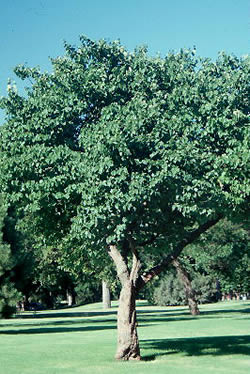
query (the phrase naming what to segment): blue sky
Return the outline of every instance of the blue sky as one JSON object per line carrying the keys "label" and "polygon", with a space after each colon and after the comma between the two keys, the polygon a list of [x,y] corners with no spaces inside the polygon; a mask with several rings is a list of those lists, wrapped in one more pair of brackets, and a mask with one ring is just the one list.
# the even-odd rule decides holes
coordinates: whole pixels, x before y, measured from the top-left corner
{"label": "blue sky", "polygon": [[[241,56],[249,53],[249,26],[250,0],[0,0],[1,5],[0,12],[0,96],[6,95],[7,79],[11,78],[15,80],[21,93],[23,86],[12,72],[16,64],[24,63],[30,66],[40,66],[42,70],[50,70],[49,56],[54,57],[63,54],[63,40],[77,45],[79,35],[83,34],[93,39],[105,38],[109,40],[120,39],[122,44],[130,50],[139,45],[147,45],[151,55],[159,52],[163,56],[170,50],[175,50],[196,46],[198,55],[215,59],[219,51],[223,51]],[[4,113],[0,110],[0,123],[3,123]]]}

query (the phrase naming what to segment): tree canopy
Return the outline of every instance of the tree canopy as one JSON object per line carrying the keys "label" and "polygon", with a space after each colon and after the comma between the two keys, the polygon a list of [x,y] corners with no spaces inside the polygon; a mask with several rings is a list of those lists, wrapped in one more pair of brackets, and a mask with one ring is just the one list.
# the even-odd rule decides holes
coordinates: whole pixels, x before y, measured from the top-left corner
{"label": "tree canopy", "polygon": [[[129,285],[136,291],[161,271],[189,244],[225,216],[243,220],[246,216],[249,199],[249,58],[240,59],[221,53],[216,62],[196,57],[194,51],[182,50],[177,53],[169,53],[165,58],[149,56],[145,48],[139,48],[129,53],[119,42],[93,41],[81,36],[81,43],[78,48],[65,43],[65,56],[52,59],[52,73],[43,73],[37,68],[18,67],[14,70],[19,78],[32,80],[25,96],[20,96],[14,86],[10,87],[8,96],[2,100],[2,107],[6,110],[7,120],[0,133],[1,153],[1,187],[18,210],[20,215],[31,214],[37,230],[42,233],[47,244],[55,243],[62,252],[65,266],[82,266],[86,261],[104,266],[108,261],[107,248],[116,268],[124,291]],[[120,338],[120,349],[116,357],[126,359],[140,357],[134,333],[136,324],[132,322],[131,339],[129,343]],[[145,251],[161,259],[160,263],[144,273],[140,272],[141,264],[140,257]],[[134,290],[128,297],[134,298]]]}

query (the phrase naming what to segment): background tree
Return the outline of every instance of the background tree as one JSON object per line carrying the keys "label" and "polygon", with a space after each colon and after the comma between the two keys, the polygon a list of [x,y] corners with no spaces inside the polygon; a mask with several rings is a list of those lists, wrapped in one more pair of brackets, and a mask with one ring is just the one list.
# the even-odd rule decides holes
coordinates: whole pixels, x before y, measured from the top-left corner
{"label": "background tree", "polygon": [[[194,243],[184,250],[179,259],[192,280],[191,284],[199,303],[210,302],[221,300],[222,296],[230,298],[246,295],[250,292],[249,265],[250,252],[249,251],[249,231],[241,224],[236,224],[227,220],[221,220],[218,224],[205,233]],[[158,305],[183,305],[188,302],[185,292],[183,292],[183,283],[179,281],[176,273],[172,271],[165,274],[155,282],[154,286],[147,289],[144,296],[153,304]]]}
{"label": "background tree", "polygon": [[218,281],[220,286],[220,291],[225,294],[233,293],[242,294],[246,294],[250,292],[250,270],[249,266],[250,262],[249,232],[243,224],[236,224],[227,220],[223,220],[215,227],[210,229],[207,233],[203,235],[197,243],[189,249],[188,256],[192,263],[195,270],[204,275]]}
{"label": "background tree", "polygon": [[[189,270],[189,275],[191,274],[192,278],[191,285],[192,289],[195,293],[195,299],[191,298],[191,306],[189,303],[187,291],[184,286],[182,281],[174,269],[170,269],[167,273],[156,279],[152,284],[148,284],[144,292],[144,297],[153,305],[158,305],[162,306],[169,305],[189,305],[189,310],[194,303],[195,310],[197,304],[209,303],[218,301],[219,299],[217,284],[217,280],[209,275],[203,274],[193,269]],[[200,313],[194,312],[194,316]],[[192,310],[190,311],[192,315]]]}
{"label": "background tree", "polygon": [[197,302],[197,299],[195,290],[192,285],[191,277],[189,273],[178,259],[174,259],[173,261],[173,265],[175,268],[179,277],[184,288],[187,304],[188,302],[189,309],[191,314],[194,315],[199,315],[200,313]]}
{"label": "background tree", "polygon": [[6,219],[8,215],[8,208],[4,198],[1,194],[0,196],[0,318],[7,318],[11,317],[16,310],[16,304],[20,298],[20,294],[18,292],[12,279],[13,275],[12,273],[15,263],[13,257],[11,253],[11,248],[9,244],[5,242],[4,237],[4,233],[5,229]]}
{"label": "background tree", "polygon": [[[33,80],[32,86],[27,93],[27,97],[22,97],[13,89],[9,89],[9,95],[1,102],[9,118],[1,130],[1,186],[20,210],[31,211],[37,220],[37,227],[41,229],[46,243],[65,253],[64,258],[77,269],[87,262],[101,264],[103,268],[109,264],[108,254],[114,263],[122,286],[118,314],[118,347],[116,357],[120,359],[141,359],[136,327],[135,299],[139,290],[167,267],[184,249],[225,216],[243,217],[246,211],[249,187],[247,176],[249,156],[249,134],[247,130],[249,103],[249,61],[222,54],[215,63],[207,59],[197,59],[191,51],[182,51],[176,54],[170,53],[165,59],[149,57],[143,47],[129,54],[118,42],[108,43],[104,41],[94,42],[82,36],[80,48],[65,45],[66,56],[52,60],[53,73],[42,73],[38,70],[19,66],[15,71],[20,78]],[[162,260],[152,268],[147,271],[140,261],[145,251]]]}

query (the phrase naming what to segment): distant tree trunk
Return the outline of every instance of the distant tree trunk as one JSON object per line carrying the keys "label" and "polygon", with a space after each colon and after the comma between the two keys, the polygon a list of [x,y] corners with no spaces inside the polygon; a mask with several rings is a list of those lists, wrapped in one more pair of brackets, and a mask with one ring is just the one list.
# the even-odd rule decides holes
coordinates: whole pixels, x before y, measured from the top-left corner
{"label": "distant tree trunk", "polygon": [[172,262],[177,271],[177,273],[183,284],[188,304],[189,308],[191,314],[195,316],[200,314],[200,310],[199,310],[196,298],[195,291],[192,287],[190,276],[188,272],[186,270],[177,259],[174,259],[173,262]]}
{"label": "distant tree trunk", "polygon": [[72,287],[69,287],[66,291],[67,302],[68,306],[71,306],[75,304],[75,293],[73,285]]}
{"label": "distant tree trunk", "polygon": [[141,360],[139,342],[137,332],[136,307],[136,289],[135,285],[139,270],[140,264],[134,248],[133,259],[133,265],[130,273],[125,259],[115,245],[111,245],[109,253],[113,260],[116,266],[119,279],[120,279],[122,287],[119,302],[118,314],[117,318],[118,340],[116,356],[116,359],[123,360]]}
{"label": "distant tree trunk", "polygon": [[102,281],[102,295],[103,307],[104,309],[108,309],[111,308],[111,300],[110,289],[105,281]]}
{"label": "distant tree trunk", "polygon": [[26,292],[23,296],[22,300],[19,303],[20,311],[25,311],[29,309],[29,294],[27,293]]}
{"label": "distant tree trunk", "polygon": [[27,306],[27,297],[25,296],[23,296],[23,298],[21,302],[20,301],[21,307],[20,311],[21,309],[21,311],[25,311]]}

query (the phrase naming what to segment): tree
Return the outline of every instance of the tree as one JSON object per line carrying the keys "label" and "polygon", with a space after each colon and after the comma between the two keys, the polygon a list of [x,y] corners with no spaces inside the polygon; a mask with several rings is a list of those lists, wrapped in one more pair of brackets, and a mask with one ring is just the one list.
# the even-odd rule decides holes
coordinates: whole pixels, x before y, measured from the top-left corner
{"label": "tree", "polygon": [[[191,314],[195,315],[199,314],[197,303],[201,304],[218,301],[219,297],[218,287],[217,289],[218,282],[209,274],[204,274],[193,270],[195,269],[188,269],[188,278],[192,275],[192,282],[188,281],[186,287],[183,283],[182,279],[176,273],[174,268],[163,274],[145,288],[144,296],[151,304],[163,306],[168,305],[184,305],[188,304]],[[184,276],[188,268],[185,262]],[[181,260],[183,263],[183,256],[181,256]],[[183,264],[181,264],[182,268]]]}
{"label": "tree", "polygon": [[[145,284],[161,273],[184,249],[225,216],[244,217],[249,193],[246,164],[249,159],[248,108],[249,61],[222,54],[216,62],[196,58],[193,51],[172,52],[165,58],[149,57],[145,48],[140,48],[129,54],[118,42],[92,41],[82,36],[80,48],[65,44],[66,56],[52,60],[52,74],[20,66],[15,69],[16,74],[23,79],[29,78],[33,82],[25,97],[20,96],[15,89],[10,89],[8,97],[2,100],[8,120],[1,130],[1,187],[21,210],[30,210],[37,221],[37,228],[42,230],[46,243],[51,243],[64,252],[69,266],[81,267],[86,262],[95,263],[102,267],[109,266],[110,257],[115,265],[122,286],[118,314],[118,338],[117,359],[140,359],[135,302],[136,296]],[[141,262],[145,252],[160,260],[158,264],[146,270]]]}
{"label": "tree", "polygon": [[[194,293],[198,302],[200,303],[216,301],[224,297],[239,297],[250,292],[250,277],[249,266],[250,262],[249,231],[241,224],[236,224],[224,219],[216,225],[203,234],[201,238],[184,250],[179,259],[172,261],[175,267],[181,278],[185,277],[183,283],[187,282],[187,288],[185,289],[186,297],[184,295],[182,287],[175,274],[167,274],[155,285],[153,291],[150,286],[146,296],[150,302],[157,305],[181,305],[188,301],[188,292]],[[191,304],[188,308],[192,309],[191,306],[196,301],[191,299]],[[177,260],[182,269],[175,266]],[[188,278],[193,279],[191,284]],[[181,275],[181,269],[184,271]]]}
{"label": "tree", "polygon": [[188,253],[184,253],[190,259],[192,259],[193,267],[195,271],[205,275],[219,282],[220,290],[223,294],[226,294],[234,292],[238,294],[250,292],[250,256],[249,233],[243,224],[236,224],[225,219],[220,221],[220,223],[206,232],[194,245],[190,246]]}
{"label": "tree", "polygon": [[173,264],[182,283],[185,291],[186,299],[187,300],[190,312],[193,315],[199,315],[200,313],[198,306],[198,304],[196,298],[196,294],[191,282],[191,278],[190,275],[187,270],[186,270],[178,259],[173,259]]}
{"label": "tree", "polygon": [[3,196],[0,194],[0,318],[7,318],[11,317],[16,310],[16,304],[20,296],[15,287],[15,285],[12,280],[12,271],[14,267],[15,262],[11,253],[11,249],[9,244],[4,241],[4,237],[5,221],[8,214],[8,207]]}

